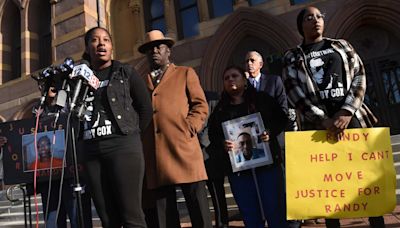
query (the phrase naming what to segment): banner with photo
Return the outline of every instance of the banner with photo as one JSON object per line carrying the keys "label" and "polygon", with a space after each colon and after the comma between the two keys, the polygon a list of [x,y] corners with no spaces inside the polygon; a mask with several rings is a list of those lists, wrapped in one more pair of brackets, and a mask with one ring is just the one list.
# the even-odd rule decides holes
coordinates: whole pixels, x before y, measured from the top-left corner
{"label": "banner with photo", "polygon": [[396,175],[393,160],[392,149],[390,139],[390,132],[388,128],[366,128],[362,129],[349,129],[337,136],[333,135],[326,131],[310,131],[286,132],[285,136],[286,148],[286,175],[287,197],[287,219],[334,218],[345,218],[378,216],[392,212],[396,205]]}
{"label": "banner with photo", "polygon": [[229,152],[230,159],[233,171],[234,172],[271,164],[273,163],[272,157],[268,142],[261,142],[260,135],[265,129],[260,113],[256,113],[227,121],[222,123],[225,139],[234,141],[238,149]]}
{"label": "banner with photo", "polygon": [[[66,136],[65,131],[66,115],[61,115],[56,127],[53,128],[54,122],[54,118],[44,118],[40,120],[36,140],[34,136],[35,124],[36,119],[29,119],[0,123],[0,135],[7,137],[8,141],[2,148],[4,175],[3,179],[5,184],[33,183],[33,179],[36,155],[35,146],[37,146],[38,161],[37,166],[37,181],[48,181],[50,174],[55,179],[59,178],[61,174],[61,169],[63,166],[63,160],[65,152]],[[73,173],[72,160],[71,156],[67,152],[65,177],[72,177]],[[53,169],[50,172],[50,166]],[[81,165],[78,169],[82,169]]]}

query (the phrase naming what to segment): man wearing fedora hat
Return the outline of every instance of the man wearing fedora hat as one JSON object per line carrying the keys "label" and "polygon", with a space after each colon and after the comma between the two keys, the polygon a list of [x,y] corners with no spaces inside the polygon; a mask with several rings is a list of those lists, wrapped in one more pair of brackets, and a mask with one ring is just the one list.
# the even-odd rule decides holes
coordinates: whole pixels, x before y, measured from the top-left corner
{"label": "man wearing fedora hat", "polygon": [[159,227],[180,227],[179,214],[177,208],[175,187],[180,186],[183,192],[193,227],[212,227],[210,213],[206,193],[205,182],[207,178],[201,148],[196,134],[201,131],[208,113],[208,107],[204,93],[197,75],[192,68],[184,66],[176,66],[169,59],[174,41],[166,36],[161,31],[153,30],[146,34],[146,41],[137,49],[147,56],[151,71],[146,77],[147,86],[152,98],[153,112],[153,121],[143,135],[146,172],[146,188],[156,191],[155,204]]}

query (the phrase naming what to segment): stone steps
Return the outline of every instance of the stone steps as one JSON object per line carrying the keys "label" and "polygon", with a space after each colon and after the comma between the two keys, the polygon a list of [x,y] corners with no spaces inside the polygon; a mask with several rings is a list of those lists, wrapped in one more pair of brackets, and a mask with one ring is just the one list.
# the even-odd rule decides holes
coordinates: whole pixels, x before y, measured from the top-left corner
{"label": "stone steps", "polygon": [[[0,191],[0,227],[6,227],[15,228],[24,227],[24,221],[23,204],[22,200],[17,201],[12,203],[5,198],[5,191]],[[391,140],[393,151],[394,167],[395,165],[397,186],[396,193],[398,202],[400,203],[400,135],[391,136]],[[228,182],[226,177],[224,186],[225,188],[228,207],[230,218],[235,220],[240,218],[240,214],[233,196]],[[190,222],[183,195],[179,187],[177,190],[177,202],[179,211],[181,216],[181,220],[183,223]],[[93,223],[94,227],[101,227],[101,223],[94,207],[92,204]],[[40,195],[38,195],[38,200],[40,223],[42,226],[43,222],[42,207]],[[35,223],[35,210],[33,197],[31,198],[32,222]],[[212,216],[214,215],[214,210],[211,199],[211,195],[207,195]],[[22,192],[16,190],[14,198],[18,199],[22,199]]]}
{"label": "stone steps", "polygon": [[[22,197],[22,192],[18,191],[14,196],[15,199],[21,199],[13,203],[9,201],[4,197],[0,199],[0,227],[24,227],[24,213]],[[190,220],[186,206],[182,191],[177,187],[177,203],[182,222],[190,222]],[[229,214],[236,215],[238,214],[238,209],[235,201],[231,192],[229,184],[226,179],[224,186],[225,188],[228,207]],[[94,226],[100,227],[101,225],[100,219],[98,217],[94,205],[92,205],[92,213]],[[43,218],[42,207],[43,207],[40,194],[37,196],[39,215],[40,220],[39,224],[43,224]],[[32,195],[31,200],[32,222],[35,223],[35,216],[36,214],[33,196]],[[207,197],[209,202],[210,210],[213,216],[214,211],[210,194],[208,194]],[[1,192],[0,192],[0,195],[5,195]]]}

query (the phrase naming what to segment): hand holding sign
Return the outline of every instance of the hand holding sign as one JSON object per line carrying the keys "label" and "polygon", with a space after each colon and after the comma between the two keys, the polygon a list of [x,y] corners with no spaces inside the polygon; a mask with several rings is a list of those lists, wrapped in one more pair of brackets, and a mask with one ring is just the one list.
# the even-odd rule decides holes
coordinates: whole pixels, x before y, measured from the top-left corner
{"label": "hand holding sign", "polygon": [[395,183],[396,183],[389,129],[385,128],[367,128],[363,129],[348,129],[337,135],[327,131],[313,131],[287,132],[285,136],[286,142],[286,170],[287,192],[287,219],[328,218],[370,217],[379,216],[392,211],[396,204]]}

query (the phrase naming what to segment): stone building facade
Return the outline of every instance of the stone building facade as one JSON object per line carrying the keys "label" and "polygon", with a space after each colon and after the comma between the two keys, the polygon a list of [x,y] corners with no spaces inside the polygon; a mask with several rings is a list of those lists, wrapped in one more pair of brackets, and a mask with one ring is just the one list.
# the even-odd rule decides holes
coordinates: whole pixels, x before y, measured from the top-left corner
{"label": "stone building facade", "polygon": [[99,26],[108,28],[112,34],[114,46],[114,58],[132,64],[143,76],[148,68],[145,59],[136,49],[142,44],[145,32],[153,28],[158,28],[177,41],[173,49],[173,61],[179,65],[193,66],[199,75],[204,90],[221,91],[222,87],[221,75],[225,67],[232,64],[244,65],[244,54],[249,50],[257,49],[263,54],[266,64],[264,71],[280,74],[281,70],[280,58],[285,50],[302,42],[296,27],[296,17],[299,11],[306,6],[313,5],[326,12],[325,25],[325,35],[331,37],[344,38],[350,41],[360,54],[365,64],[368,75],[368,94],[366,101],[379,117],[383,126],[390,126],[393,133],[400,133],[400,89],[400,2],[396,0],[0,0],[0,120],[5,121],[20,119],[30,115],[31,108],[35,103],[39,94],[36,83],[31,79],[30,75],[51,64],[60,64],[67,56],[79,61],[84,49],[83,34],[92,27]]}

